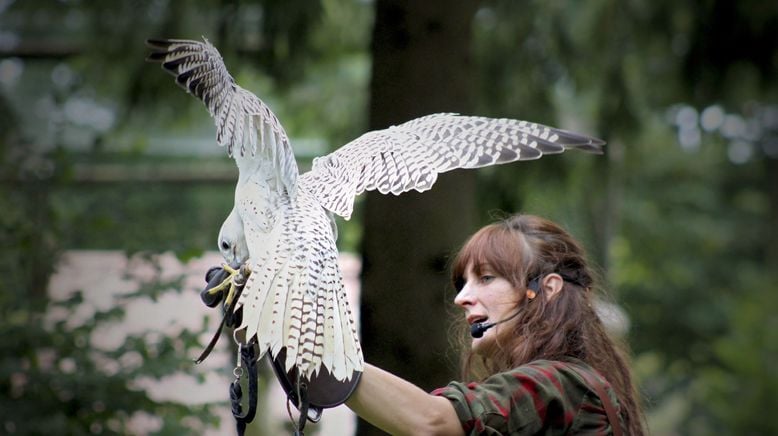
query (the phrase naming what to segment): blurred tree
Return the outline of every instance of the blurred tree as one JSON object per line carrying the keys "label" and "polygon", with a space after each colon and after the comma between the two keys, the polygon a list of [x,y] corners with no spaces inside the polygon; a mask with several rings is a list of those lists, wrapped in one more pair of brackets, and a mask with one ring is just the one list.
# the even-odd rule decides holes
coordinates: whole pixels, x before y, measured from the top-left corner
{"label": "blurred tree", "polygon": [[[447,287],[446,268],[448,257],[472,229],[475,216],[475,177],[472,171],[442,175],[430,191],[421,194],[409,192],[398,197],[371,192],[367,194],[364,208],[362,323],[362,339],[366,360],[410,380],[427,390],[444,384],[454,376],[454,364],[445,356],[448,348],[446,314],[450,304],[441,291]],[[376,4],[372,44],[372,75],[370,91],[370,130],[379,129],[434,112],[472,112],[472,67],[470,53],[470,29],[477,2],[415,1],[378,0]],[[362,421],[359,434],[375,434]]]}

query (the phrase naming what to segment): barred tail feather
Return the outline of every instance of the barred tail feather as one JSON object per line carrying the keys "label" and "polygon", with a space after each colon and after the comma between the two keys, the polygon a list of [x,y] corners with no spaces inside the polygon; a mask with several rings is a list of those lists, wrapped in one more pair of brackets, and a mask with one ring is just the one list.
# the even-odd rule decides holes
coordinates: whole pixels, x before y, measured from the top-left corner
{"label": "barred tail feather", "polygon": [[323,347],[322,362],[325,367],[329,369],[334,367],[335,354],[334,350],[337,334],[335,326],[337,322],[336,317],[337,313],[334,309],[335,306],[336,294],[333,281],[329,280],[327,283],[328,287],[325,297],[326,300],[323,309],[324,316],[323,325]]}
{"label": "barred tail feather", "polygon": [[327,298],[327,293],[321,293],[316,294],[315,331],[314,342],[312,351],[313,357],[318,363],[313,370],[316,375],[320,369],[320,365],[324,363],[322,359],[324,352],[324,324],[325,310]]}
{"label": "barred tail feather", "polygon": [[301,332],[298,343],[298,351],[296,364],[300,371],[302,373],[309,377],[320,368],[321,363],[320,358],[314,358],[314,350],[315,346],[317,325],[316,324],[316,295],[312,292],[304,293],[303,308],[303,312],[305,315],[305,321],[303,322]]}
{"label": "barred tail feather", "polygon": [[284,327],[284,316],[288,302],[287,299],[289,285],[288,266],[285,260],[281,259],[269,288],[270,294],[261,310],[258,321],[257,330],[257,340],[261,349],[270,349],[275,356],[282,345],[282,335]]}
{"label": "barred tail feather", "polygon": [[260,353],[258,359],[262,357],[267,350],[273,350],[272,354],[276,355],[282,344],[282,333],[284,322],[285,309],[287,305],[288,267],[283,257],[273,262],[262,258],[259,262],[252,262],[251,267],[252,273],[249,277],[246,286],[237,303],[236,308],[243,308],[242,322],[237,330],[245,330],[245,341],[249,342],[256,337]]}
{"label": "barred tail feather", "polygon": [[236,310],[242,308],[243,315],[241,325],[238,329],[245,329],[246,333],[246,342],[250,341],[257,333],[259,318],[261,313],[261,309],[265,306],[269,293],[269,287],[265,282],[265,277],[257,273],[260,272],[255,265],[251,265],[252,273],[249,278],[236,306]]}
{"label": "barred tail feather", "polygon": [[342,312],[339,308],[339,300],[336,294],[334,301],[338,306],[328,307],[328,312],[332,314],[334,331],[332,347],[333,362],[331,368],[329,368],[333,375],[339,380],[343,380],[349,375],[346,370],[346,359],[344,345],[344,333],[342,317]]}
{"label": "barred tail feather", "polygon": [[298,354],[300,351],[300,340],[302,332],[303,322],[303,295],[305,290],[301,283],[296,282],[294,287],[289,290],[286,312],[284,318],[289,327],[284,327],[288,332],[284,339],[286,350],[285,370],[288,370],[295,366],[298,359]]}
{"label": "barred tail feather", "polygon": [[[293,307],[297,307],[302,300],[298,297],[304,292],[305,276],[304,272],[298,271],[293,277],[286,296],[286,302],[284,306],[285,314],[284,313],[282,336],[283,340],[272,349],[271,351],[274,356],[278,354],[283,346],[287,346],[291,342],[290,338],[295,338],[299,337],[300,322],[300,318],[292,316]],[[295,344],[294,350],[287,349],[286,355],[288,360],[291,353],[296,353],[297,348]],[[295,313],[301,313],[302,309],[294,309]]]}
{"label": "barred tail feather", "polygon": [[353,317],[347,298],[345,290],[342,285],[337,293],[338,310],[339,309],[343,333],[342,337],[345,361],[344,373],[346,377],[350,379],[353,371],[361,371],[363,368],[363,361],[361,347],[359,343],[355,324]]}

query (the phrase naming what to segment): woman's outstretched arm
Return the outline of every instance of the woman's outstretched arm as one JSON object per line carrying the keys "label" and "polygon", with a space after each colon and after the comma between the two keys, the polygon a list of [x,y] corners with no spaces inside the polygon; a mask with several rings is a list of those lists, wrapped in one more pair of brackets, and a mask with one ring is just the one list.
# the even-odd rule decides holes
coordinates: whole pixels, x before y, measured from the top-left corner
{"label": "woman's outstretched arm", "polygon": [[364,372],[356,389],[346,403],[357,415],[386,432],[397,435],[409,435],[413,434],[426,435],[444,434],[449,435],[463,435],[464,433],[453,406],[447,398],[432,395],[403,379],[369,364],[365,364]]}

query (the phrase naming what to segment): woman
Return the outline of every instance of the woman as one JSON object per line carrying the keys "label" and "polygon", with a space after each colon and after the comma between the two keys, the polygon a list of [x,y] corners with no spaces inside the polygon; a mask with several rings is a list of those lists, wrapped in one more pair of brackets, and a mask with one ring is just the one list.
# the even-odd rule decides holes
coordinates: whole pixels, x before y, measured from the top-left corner
{"label": "woman", "polygon": [[470,238],[453,263],[452,278],[458,293],[454,301],[463,310],[473,338],[464,366],[465,378],[473,376],[473,363],[479,363],[486,375],[470,383],[454,382],[429,394],[412,384],[371,365],[367,365],[357,388],[346,404],[365,420],[392,434],[564,434],[569,433],[642,435],[642,416],[625,357],[606,332],[592,305],[593,278],[580,245],[558,225],[537,216],[517,215],[503,221],[486,226]]}

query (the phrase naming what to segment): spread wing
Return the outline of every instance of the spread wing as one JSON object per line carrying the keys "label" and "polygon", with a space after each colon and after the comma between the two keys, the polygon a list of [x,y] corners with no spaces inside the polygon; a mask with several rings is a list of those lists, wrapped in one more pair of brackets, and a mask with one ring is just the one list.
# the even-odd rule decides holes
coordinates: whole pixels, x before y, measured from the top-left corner
{"label": "spread wing", "polygon": [[168,39],[164,40],[150,39],[146,42],[154,51],[149,55],[148,60],[162,63],[162,68],[175,76],[176,83],[190,93],[204,102],[215,122],[217,133],[217,141],[220,146],[226,146],[231,157],[237,148],[237,157],[244,157],[248,152],[251,157],[258,156],[273,163],[288,193],[294,193],[298,171],[295,159],[286,133],[279,121],[267,105],[255,95],[237,85],[227,69],[217,49],[206,40],[202,42],[189,40]]}
{"label": "spread wing", "polygon": [[348,219],[352,213],[354,197],[364,191],[377,190],[384,194],[391,193],[397,195],[410,190],[422,192],[430,189],[435,182],[438,174],[459,168],[475,168],[524,160],[537,159],[546,154],[561,153],[567,149],[574,148],[601,155],[604,142],[598,139],[530,122],[510,119],[496,119],[443,113],[425,116],[387,129],[369,132],[342,147],[329,155],[315,159],[311,170],[301,176],[300,183],[313,193],[323,207]]}

